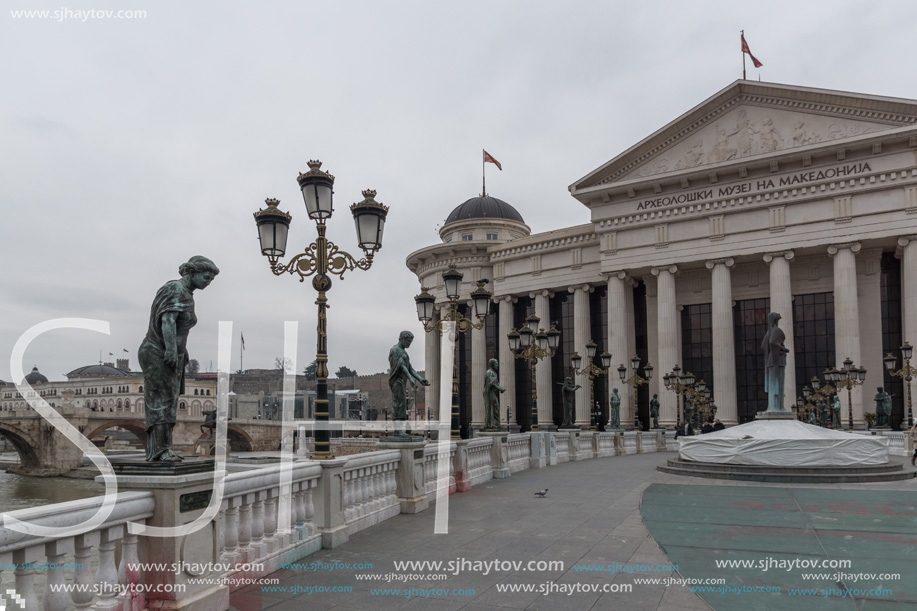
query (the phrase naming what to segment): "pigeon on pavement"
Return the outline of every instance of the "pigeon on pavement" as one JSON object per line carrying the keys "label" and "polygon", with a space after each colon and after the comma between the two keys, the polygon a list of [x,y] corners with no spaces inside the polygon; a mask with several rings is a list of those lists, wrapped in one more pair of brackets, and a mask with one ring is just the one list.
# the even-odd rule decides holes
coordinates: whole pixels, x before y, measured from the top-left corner
{"label": "pigeon on pavement", "polygon": [[534,492],[535,496],[540,496],[538,497],[544,498],[549,490],[546,488],[544,489],[539,491],[535,493]]}

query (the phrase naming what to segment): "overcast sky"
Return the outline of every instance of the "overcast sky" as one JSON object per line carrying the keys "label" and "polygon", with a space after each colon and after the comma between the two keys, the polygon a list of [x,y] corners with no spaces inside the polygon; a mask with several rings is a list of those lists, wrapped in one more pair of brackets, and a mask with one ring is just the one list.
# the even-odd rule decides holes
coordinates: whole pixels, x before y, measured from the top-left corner
{"label": "overcast sky", "polygon": [[[404,328],[419,336],[410,352],[417,368],[423,365],[423,340],[412,299],[420,285],[404,264],[408,253],[439,241],[437,229],[454,206],[481,193],[481,150],[485,148],[504,165],[501,173],[488,164],[487,192],[515,206],[535,233],[588,222],[588,211],[568,194],[567,186],[741,76],[740,29],[764,68],[748,70],[748,79],[917,99],[912,62],[916,2],[659,2],[492,0],[485,1],[165,2],[160,0],[44,2],[11,0],[0,15],[0,66],[4,93],[0,98],[0,184],[3,206],[0,379],[10,381],[10,351],[22,332],[50,318],[77,317],[110,321],[111,336],[84,331],[55,331],[36,340],[25,353],[24,371],[35,365],[53,381],[75,368],[128,353],[134,370],[155,293],[192,254],[210,256],[222,271],[207,290],[195,293],[198,319],[188,349],[205,370],[217,361],[217,321],[234,322],[233,371],[239,367],[239,333],[245,334],[244,368],[270,368],[283,349],[283,321],[300,320],[298,371],[315,357],[315,291],[290,276],[274,277],[259,250],[253,214],[271,196],[293,215],[288,252],[297,253],[317,235],[305,212],[295,177],[315,157],[335,176],[336,215],[329,222],[329,238],[354,255],[360,253],[348,207],[366,187],[378,190],[377,200],[391,206],[382,249],[371,270],[350,272],[329,291],[329,363],[332,372],[344,364],[363,374],[387,370],[387,351]],[[144,19],[79,18],[73,12],[91,9],[147,11]],[[14,18],[12,10],[71,10],[65,19]]]}

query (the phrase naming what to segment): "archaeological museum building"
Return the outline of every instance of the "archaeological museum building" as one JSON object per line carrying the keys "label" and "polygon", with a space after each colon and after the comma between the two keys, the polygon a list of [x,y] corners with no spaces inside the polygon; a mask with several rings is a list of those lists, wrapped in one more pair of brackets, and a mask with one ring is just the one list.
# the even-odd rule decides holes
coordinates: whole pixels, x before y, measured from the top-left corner
{"label": "archaeological museum building", "polygon": [[[475,320],[469,300],[478,280],[488,279],[493,303],[482,327],[459,335],[455,349],[461,423],[464,430],[483,427],[485,371],[492,357],[500,363],[501,421],[528,431],[535,420],[540,430],[555,430],[563,420],[563,381],[569,375],[581,388],[576,390],[575,425],[585,429],[597,404],[607,421],[610,391],[619,389],[621,427],[649,426],[649,402],[658,394],[660,427],[673,426],[679,418],[679,395],[666,388],[664,378],[676,368],[706,382],[717,417],[728,426],[752,420],[767,407],[762,346],[768,312],[779,313],[787,349],[785,410],[794,406],[814,377],[823,380],[828,368],[865,369],[865,384],[839,391],[845,427],[850,404],[855,428],[866,428],[864,414],[876,411],[873,397],[880,386],[893,395],[892,427],[907,426],[905,383],[890,374],[883,360],[890,352],[903,367],[901,345],[917,342],[917,100],[911,100],[739,80],[574,182],[566,206],[587,206],[591,222],[532,235],[521,213],[529,203],[509,203],[484,194],[454,208],[439,231],[441,242],[412,252],[405,263],[436,301],[438,318],[450,315],[443,274],[452,267],[463,275],[458,310]],[[450,334],[426,333],[427,403],[435,414],[448,410],[453,381]],[[506,337],[535,314],[540,329],[561,331],[555,352],[536,363],[515,356]],[[613,355],[606,375],[578,376],[570,361],[574,352],[586,359],[588,342]],[[649,382],[634,387],[634,372]]]}

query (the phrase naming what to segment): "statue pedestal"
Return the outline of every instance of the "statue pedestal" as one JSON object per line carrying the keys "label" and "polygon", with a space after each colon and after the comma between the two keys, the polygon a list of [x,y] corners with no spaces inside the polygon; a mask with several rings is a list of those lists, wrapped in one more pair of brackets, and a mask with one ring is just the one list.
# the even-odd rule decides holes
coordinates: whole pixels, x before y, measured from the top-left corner
{"label": "statue pedestal", "polygon": [[498,479],[504,479],[511,476],[506,445],[508,433],[504,432],[486,431],[480,431],[476,433],[480,437],[489,437],[493,439],[493,444],[491,450],[491,462],[493,470],[493,478]]}
{"label": "statue pedestal", "polygon": [[208,457],[214,454],[215,441],[212,437],[207,439],[202,439],[197,441],[195,447],[195,454],[198,456]]}
{"label": "statue pedestal", "polygon": [[796,420],[796,415],[791,411],[764,411],[756,413],[756,420]]}
{"label": "statue pedestal", "polygon": [[429,497],[425,492],[424,455],[424,448],[425,444],[422,437],[416,436],[399,435],[395,436],[380,437],[379,450],[400,450],[400,465],[396,472],[396,492],[401,509],[401,513],[418,513],[425,510],[429,507]]}

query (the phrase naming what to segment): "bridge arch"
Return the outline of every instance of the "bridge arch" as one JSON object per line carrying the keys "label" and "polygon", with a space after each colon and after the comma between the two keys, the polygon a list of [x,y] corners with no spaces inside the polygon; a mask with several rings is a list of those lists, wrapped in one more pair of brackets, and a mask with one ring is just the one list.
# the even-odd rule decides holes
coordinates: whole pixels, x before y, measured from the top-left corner
{"label": "bridge arch", "polygon": [[0,434],[11,442],[19,454],[20,460],[20,468],[31,470],[36,470],[41,468],[38,445],[30,435],[17,427],[7,423],[0,423]]}
{"label": "bridge arch", "polygon": [[146,441],[146,432],[143,420],[135,420],[126,419],[124,420],[115,420],[106,422],[85,436],[91,441],[105,430],[115,427],[120,427],[130,431],[145,447]]}
{"label": "bridge arch", "polygon": [[227,435],[229,443],[229,451],[242,452],[249,452],[253,451],[254,444],[251,436],[238,426],[229,424],[227,427]]}

